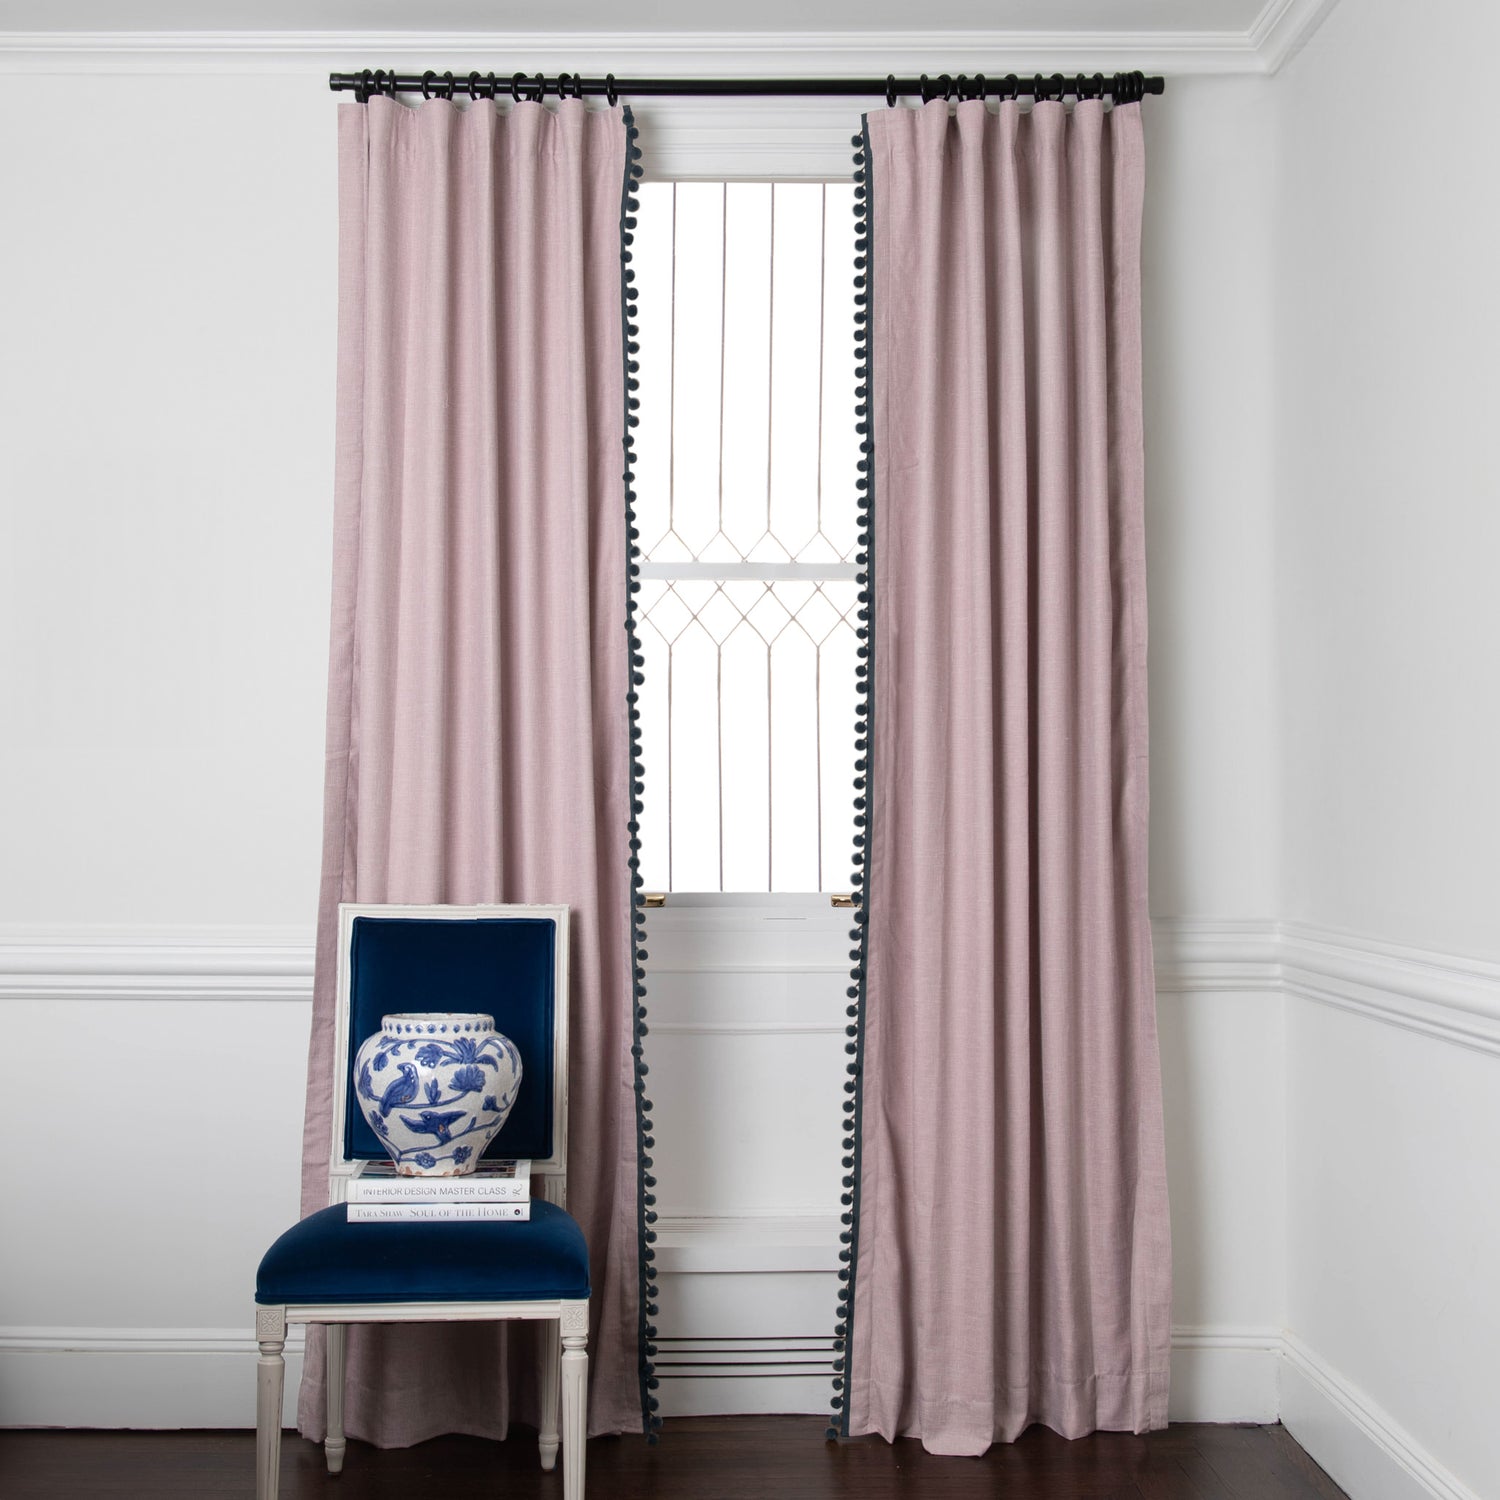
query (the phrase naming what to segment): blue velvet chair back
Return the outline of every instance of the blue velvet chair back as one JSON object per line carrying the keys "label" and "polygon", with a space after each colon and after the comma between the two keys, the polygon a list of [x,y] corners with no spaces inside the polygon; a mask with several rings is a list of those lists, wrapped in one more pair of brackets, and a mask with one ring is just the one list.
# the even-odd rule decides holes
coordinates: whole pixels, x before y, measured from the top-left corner
{"label": "blue velvet chair back", "polygon": [[350,925],[346,955],[348,1022],[343,1068],[345,1160],[386,1160],[387,1153],[365,1120],[354,1096],[352,1063],[362,1042],[380,1029],[384,1014],[410,1012],[482,1012],[493,1016],[496,1028],[515,1044],[522,1060],[522,1081],[512,1113],[484,1155],[487,1159],[530,1158],[539,1161],[552,1158],[559,1082],[556,1065],[558,918],[506,915],[441,918],[355,914]]}

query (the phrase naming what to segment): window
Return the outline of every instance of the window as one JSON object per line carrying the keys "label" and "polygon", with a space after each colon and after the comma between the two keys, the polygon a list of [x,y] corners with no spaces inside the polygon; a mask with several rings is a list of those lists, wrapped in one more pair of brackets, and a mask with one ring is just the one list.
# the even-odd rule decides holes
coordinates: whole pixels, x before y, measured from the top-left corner
{"label": "window", "polygon": [[640,702],[645,776],[641,869],[647,890],[777,892],[848,890],[852,868],[856,620],[856,465],[852,185],[844,184],[664,183],[642,185],[633,261],[639,292],[641,422],[636,432],[636,508],[643,555],[637,626],[647,664]]}

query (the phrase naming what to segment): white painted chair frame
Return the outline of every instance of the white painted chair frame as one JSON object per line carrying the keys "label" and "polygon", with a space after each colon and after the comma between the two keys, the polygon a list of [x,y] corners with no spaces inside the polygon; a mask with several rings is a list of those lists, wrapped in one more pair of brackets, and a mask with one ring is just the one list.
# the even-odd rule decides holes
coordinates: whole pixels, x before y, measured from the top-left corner
{"label": "white painted chair frame", "polygon": [[[256,1309],[257,1367],[256,1500],[278,1500],[285,1367],[283,1355],[287,1323],[320,1324],[326,1327],[327,1412],[325,1454],[329,1474],[341,1473],[347,1445],[343,1425],[345,1330],[351,1323],[539,1320],[558,1324],[556,1337],[544,1337],[540,1378],[540,1461],[544,1471],[555,1467],[560,1440],[563,1457],[563,1500],[583,1500],[587,1422],[587,1345],[589,1301],[585,1298],[530,1301],[258,1305]],[[566,1208],[568,981],[568,906],[555,905],[422,906],[340,904],[336,1000],[330,1205],[346,1201],[348,1182],[362,1167],[344,1152],[350,969],[349,961],[354,919],[358,916],[446,920],[509,916],[554,919],[556,926],[554,982],[554,1108],[552,1157],[532,1164],[532,1176],[541,1178],[545,1199]]]}

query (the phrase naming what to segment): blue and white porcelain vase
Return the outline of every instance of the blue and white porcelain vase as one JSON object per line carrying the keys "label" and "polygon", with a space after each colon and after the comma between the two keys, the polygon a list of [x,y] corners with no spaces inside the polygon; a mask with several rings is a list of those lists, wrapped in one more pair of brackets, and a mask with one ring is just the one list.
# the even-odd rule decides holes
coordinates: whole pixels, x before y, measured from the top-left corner
{"label": "blue and white porcelain vase", "polygon": [[386,1014],[380,1031],[365,1039],[354,1060],[355,1093],[365,1118],[402,1175],[456,1176],[471,1173],[514,1106],[522,1074],[521,1060],[514,1043],[494,1029],[493,1017],[481,1013]]}

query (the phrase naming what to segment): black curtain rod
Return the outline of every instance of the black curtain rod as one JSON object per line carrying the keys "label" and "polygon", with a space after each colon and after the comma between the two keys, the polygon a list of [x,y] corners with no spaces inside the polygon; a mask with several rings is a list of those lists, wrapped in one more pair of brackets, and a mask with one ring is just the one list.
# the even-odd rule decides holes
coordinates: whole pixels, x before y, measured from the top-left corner
{"label": "black curtain rod", "polygon": [[613,105],[621,96],[883,96],[889,106],[902,96],[957,99],[1030,97],[1039,100],[1072,96],[1083,99],[1108,97],[1121,104],[1164,93],[1165,79],[1136,72],[988,77],[983,73],[876,79],[616,79],[613,74],[591,80],[575,74],[528,75],[518,72],[508,78],[474,71],[464,76],[430,70],[419,74],[365,69],[358,72],[330,74],[331,91],[352,91],[361,104],[374,94],[420,93],[425,98],[480,100],[509,96],[514,102],[543,100],[548,94],[559,97],[603,96]]}

